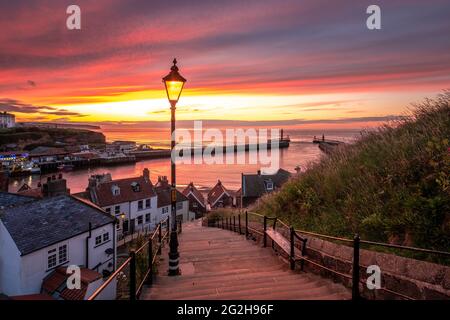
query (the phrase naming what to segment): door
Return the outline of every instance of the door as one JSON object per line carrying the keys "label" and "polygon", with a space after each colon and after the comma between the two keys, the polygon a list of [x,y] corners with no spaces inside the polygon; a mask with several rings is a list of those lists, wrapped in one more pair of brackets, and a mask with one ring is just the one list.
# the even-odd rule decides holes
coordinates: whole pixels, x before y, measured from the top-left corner
{"label": "door", "polygon": [[132,235],[135,231],[135,219],[131,219],[130,224],[130,232]]}

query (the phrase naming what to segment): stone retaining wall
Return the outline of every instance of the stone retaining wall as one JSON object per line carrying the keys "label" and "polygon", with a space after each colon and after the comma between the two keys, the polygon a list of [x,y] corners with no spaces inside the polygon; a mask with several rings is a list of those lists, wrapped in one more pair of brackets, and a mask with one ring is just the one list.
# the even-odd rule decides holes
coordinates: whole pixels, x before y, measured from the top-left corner
{"label": "stone retaining wall", "polygon": [[[368,299],[402,299],[402,297],[383,290],[369,290],[366,285],[367,273],[367,266],[376,265],[381,269],[381,287],[397,292],[414,299],[450,299],[450,267],[391,254],[360,249],[360,291],[362,296]],[[350,288],[352,284],[351,277],[352,273],[353,247],[347,246],[305,235],[307,239],[306,254],[309,259],[332,270],[348,275],[350,279],[326,270],[307,262],[304,265],[304,271],[315,273],[341,283]],[[288,262],[289,256],[268,238],[267,247],[273,246],[275,251]],[[263,236],[256,232],[249,231],[250,239],[262,244]],[[277,227],[277,230],[289,240],[289,229]],[[251,227],[262,232],[262,226],[251,223]],[[301,250],[301,242],[297,241],[296,246]],[[202,224],[208,226],[206,218]],[[300,263],[297,263],[296,268],[300,270]],[[215,225],[210,222],[209,227]],[[244,226],[241,231],[245,231]]]}

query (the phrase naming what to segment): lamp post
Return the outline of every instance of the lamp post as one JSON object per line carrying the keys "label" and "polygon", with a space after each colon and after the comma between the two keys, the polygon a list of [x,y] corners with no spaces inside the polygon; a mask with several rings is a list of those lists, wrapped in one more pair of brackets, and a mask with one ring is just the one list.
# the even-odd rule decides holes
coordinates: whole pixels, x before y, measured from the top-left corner
{"label": "lamp post", "polygon": [[177,198],[176,185],[176,168],[172,153],[175,146],[175,141],[174,137],[175,129],[175,114],[176,106],[184,86],[186,79],[179,74],[176,60],[174,58],[170,73],[162,79],[165,85],[167,96],[171,106],[171,229],[169,247],[170,248],[169,255],[169,265],[168,276],[180,275],[179,264],[178,239],[177,233],[176,212],[176,202]]}

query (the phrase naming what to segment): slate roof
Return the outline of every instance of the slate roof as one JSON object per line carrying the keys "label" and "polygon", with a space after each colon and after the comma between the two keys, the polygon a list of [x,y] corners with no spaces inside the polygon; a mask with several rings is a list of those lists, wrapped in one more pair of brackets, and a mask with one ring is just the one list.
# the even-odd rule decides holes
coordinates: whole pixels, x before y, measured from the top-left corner
{"label": "slate roof", "polygon": [[287,171],[280,168],[276,174],[269,175],[263,174],[242,174],[242,183],[241,190],[243,197],[259,197],[267,192],[266,187],[266,181],[272,181],[275,189],[280,188],[282,184],[286,182],[289,178],[291,174]]}
{"label": "slate roof", "polygon": [[27,196],[10,193],[2,192],[0,192],[0,209],[14,206],[26,203],[35,200],[35,198]]}
{"label": "slate roof", "polygon": [[190,195],[188,194],[192,194],[197,201],[201,206],[205,207],[205,200],[201,192],[194,186],[193,182],[192,182],[182,191],[183,195],[184,195],[187,197]]}
{"label": "slate roof", "polygon": [[[156,186],[155,189],[157,196],[157,207],[159,208],[163,207],[168,206],[171,204],[170,190],[170,185],[168,186]],[[183,194],[179,191],[177,189],[177,202],[189,201],[188,200],[188,198]]]}
{"label": "slate roof", "polygon": [[[96,200],[95,202],[102,207],[123,203],[145,199],[156,196],[154,190],[152,183],[141,176],[141,177],[121,179],[115,180],[108,182],[101,183],[95,188]],[[120,189],[120,195],[113,195],[112,188],[116,184]],[[132,187],[133,182],[140,184],[140,191],[134,191]]]}
{"label": "slate roof", "polygon": [[69,195],[59,196],[37,200],[5,209],[0,211],[0,219],[7,229],[19,250],[22,256],[81,234],[89,230],[89,222],[94,229],[114,222],[114,218],[98,208]]}

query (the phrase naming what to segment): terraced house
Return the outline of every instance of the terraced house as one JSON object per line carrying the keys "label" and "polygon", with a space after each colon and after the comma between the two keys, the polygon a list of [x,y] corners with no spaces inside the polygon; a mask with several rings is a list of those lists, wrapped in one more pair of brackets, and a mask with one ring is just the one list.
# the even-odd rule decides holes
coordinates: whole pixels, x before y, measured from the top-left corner
{"label": "terraced house", "polygon": [[[85,200],[68,195],[61,195],[39,199],[31,197],[7,193],[0,193],[0,269],[0,293],[14,299],[84,299],[88,290],[94,290],[102,284],[104,279],[115,269],[116,261],[115,219],[95,205]],[[82,281],[89,274],[89,281],[84,281],[82,288],[68,293],[66,289],[66,282],[61,279],[68,276],[63,272],[68,266],[78,266],[81,270]],[[115,299],[115,284],[104,292],[102,297],[108,299]],[[49,286],[49,279],[54,279],[53,284]]]}
{"label": "terraced house", "polygon": [[[89,200],[96,204],[110,214],[118,219],[117,232],[120,239],[123,235],[153,230],[158,223],[170,214],[170,186],[165,177],[159,177],[155,186],[150,179],[150,173],[148,169],[144,169],[142,176],[130,178],[113,180],[110,174],[94,175],[89,178],[89,184],[85,192],[75,194],[78,196]],[[177,201],[177,215],[184,221],[188,221],[188,199],[178,192]]]}

